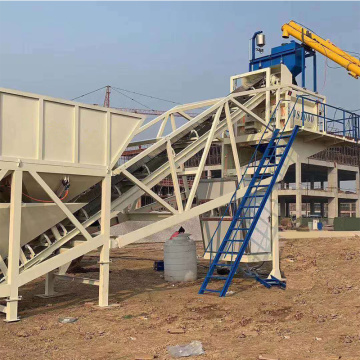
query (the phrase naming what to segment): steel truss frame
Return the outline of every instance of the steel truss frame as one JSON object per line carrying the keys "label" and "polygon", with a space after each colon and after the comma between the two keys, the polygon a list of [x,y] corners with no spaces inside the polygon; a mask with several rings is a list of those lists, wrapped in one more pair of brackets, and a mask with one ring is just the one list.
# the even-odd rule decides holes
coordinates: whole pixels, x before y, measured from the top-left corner
{"label": "steel truss frame", "polygon": [[[19,288],[29,282],[36,278],[46,274],[45,290],[45,294],[49,296],[54,295],[54,282],[55,278],[54,270],[91,251],[100,248],[100,255],[99,259],[100,269],[99,281],[89,282],[89,284],[99,285],[99,306],[102,307],[108,306],[110,248],[111,178],[110,174],[103,174],[102,185],[102,201],[100,214],[101,228],[100,234],[94,237],[85,228],[42,178],[34,165],[32,169],[24,169],[20,166],[15,170],[10,170],[11,182],[10,216],[9,223],[9,249],[8,253],[7,264],[0,258],[2,272],[6,275],[4,282],[0,284],[0,298],[6,298],[6,305],[0,305],[0,311],[6,314],[6,322],[11,322],[18,321],[18,303],[21,298],[19,295]],[[23,266],[28,262],[20,261],[23,256],[20,243],[21,233],[21,224],[22,202],[23,187],[22,182],[24,172],[28,172],[52,200],[63,212],[66,216],[73,224],[79,233],[84,237],[86,241],[67,252],[58,254],[45,260],[32,268],[24,270]],[[0,171],[0,181],[9,170],[5,168]]]}
{"label": "steel truss frame", "polygon": [[[158,208],[165,208],[169,211],[157,214],[159,221],[117,238],[119,248],[158,232],[230,202],[233,193],[226,194],[197,206],[192,205],[210,147],[213,142],[223,141],[224,137],[230,141],[232,152],[235,160],[239,158],[237,147],[238,141],[234,127],[246,113],[265,126],[267,122],[252,111],[267,99],[267,93],[276,92],[277,100],[280,94],[291,89],[313,96],[323,97],[293,85],[277,85],[264,88],[236,93],[232,93],[225,97],[177,106],[139,128],[136,134],[144,133],[155,125],[160,125],[156,139],[147,141],[153,144],[130,160],[111,171],[92,169],[63,168],[49,165],[2,162],[0,173],[1,178],[11,171],[12,184],[11,189],[9,251],[8,266],[0,258],[0,268],[6,276],[0,286],[0,297],[7,297],[7,306],[0,306],[0,311],[5,312],[7,321],[17,321],[18,288],[43,275],[47,275],[45,293],[50,296],[53,292],[55,270],[64,267],[73,260],[100,247],[100,277],[98,281],[78,280],[99,286],[99,306],[108,306],[109,277],[110,219],[114,217],[129,218],[155,209],[153,205],[134,210],[132,205],[145,193],[154,198]],[[21,251],[20,242],[22,177],[24,171],[29,173],[76,227],[57,239],[45,249],[24,263],[20,263]],[[84,170],[88,176],[102,176],[102,193],[101,210],[81,223],[73,215],[44,181],[38,173],[45,172],[70,173],[84,175]],[[128,169],[137,163],[141,163],[154,152],[166,151],[169,160],[142,180],[137,179]],[[111,176],[123,175],[135,185],[111,203]],[[205,133],[190,140],[180,152],[176,153],[173,148],[178,139],[191,132],[195,127],[210,119],[211,123],[210,129]],[[175,196],[163,199],[152,191],[153,187],[170,174],[174,183]],[[203,152],[191,190],[187,184],[185,162],[203,149]],[[56,252],[80,233],[87,240],[65,252]],[[101,234],[93,238],[87,230],[97,220],[101,220]],[[180,127],[176,127],[174,113],[180,114],[189,121]],[[297,160],[291,155],[278,178],[280,182],[289,165]],[[165,125],[170,118],[173,132],[164,136]],[[189,116],[186,111],[206,108],[196,117]],[[242,170],[238,161],[236,161],[236,177],[241,180]],[[180,175],[185,185],[185,192],[181,192],[177,182]],[[246,190],[245,186],[237,191],[237,195],[240,199]],[[256,141],[256,135],[248,135],[244,141]],[[248,96],[247,102],[243,104],[236,98]],[[273,274],[278,274],[279,263],[274,264]],[[277,231],[273,231],[273,239],[277,240]],[[70,278],[61,272],[62,278]],[[272,256],[278,263],[278,256]],[[266,101],[266,106],[270,106],[270,102]],[[277,253],[278,249],[274,249],[272,253]],[[274,212],[277,205],[273,205]],[[139,142],[127,145],[131,146]]]}

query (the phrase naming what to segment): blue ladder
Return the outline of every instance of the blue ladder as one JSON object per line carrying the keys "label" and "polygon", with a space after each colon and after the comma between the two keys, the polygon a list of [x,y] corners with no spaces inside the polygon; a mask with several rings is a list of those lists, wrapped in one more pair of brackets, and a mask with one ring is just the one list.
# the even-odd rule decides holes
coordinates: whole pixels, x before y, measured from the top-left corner
{"label": "blue ladder", "polygon": [[[208,272],[200,289],[199,294],[206,292],[210,292],[219,293],[221,297],[225,296],[228,290],[233,278],[236,273],[243,255],[250,242],[251,237],[267,201],[276,182],[278,176],[298,131],[299,127],[295,126],[291,135],[283,135],[284,129],[279,135],[279,129],[275,129],[251,180],[249,185],[235,213],[225,236],[211,264]],[[221,289],[208,289],[207,286],[211,280],[221,280],[226,282]],[[225,276],[214,274],[218,267],[228,267],[229,273]],[[231,255],[231,264],[219,262],[228,255]],[[287,144],[280,144],[280,140],[288,139]],[[260,205],[256,201],[256,199],[261,199]],[[264,184],[264,179],[271,179]],[[284,150],[281,154],[277,150]],[[266,173],[271,169],[273,173]]]}

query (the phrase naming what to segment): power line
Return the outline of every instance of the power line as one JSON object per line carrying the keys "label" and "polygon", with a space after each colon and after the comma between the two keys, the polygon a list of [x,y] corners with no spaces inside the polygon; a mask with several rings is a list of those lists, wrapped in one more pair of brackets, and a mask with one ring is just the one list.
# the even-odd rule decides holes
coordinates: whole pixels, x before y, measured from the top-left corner
{"label": "power line", "polygon": [[152,109],[146,105],[138,101],[123,93],[118,90],[116,89],[118,88],[111,87],[113,90],[126,97],[137,103],[142,106],[150,110],[154,110]]}
{"label": "power line", "polygon": [[105,88],[107,87],[105,86],[103,87],[102,87],[93,91],[87,93],[80,96],[76,97],[70,100],[72,100],[72,101],[80,98],[90,94],[96,92]]}
{"label": "power line", "polygon": [[335,67],[328,65],[330,64],[326,63],[327,67],[333,69],[339,69],[343,67],[341,66],[333,66]]}
{"label": "power line", "polygon": [[[134,94],[150,98],[175,104],[181,104],[178,102],[148,95],[132,91],[125,89],[120,88],[111,86],[112,89],[125,97],[126,97],[137,103],[142,106],[148,109],[153,110],[153,109],[142,103],[123,93],[123,91]],[[75,100],[83,97],[96,92],[100,90],[104,89],[108,86],[104,86],[100,88],[71,99],[71,100]]]}
{"label": "power line", "polygon": [[349,53],[358,55],[360,61],[360,53],[358,52],[351,51],[345,50],[343,50]]}
{"label": "power line", "polygon": [[132,91],[120,88],[114,87],[112,86],[113,89],[115,89],[123,91],[134,94],[146,97],[163,101],[175,104],[180,104],[179,102],[171,101],[173,100],[168,100],[161,98],[156,97],[149,95],[144,94]]}

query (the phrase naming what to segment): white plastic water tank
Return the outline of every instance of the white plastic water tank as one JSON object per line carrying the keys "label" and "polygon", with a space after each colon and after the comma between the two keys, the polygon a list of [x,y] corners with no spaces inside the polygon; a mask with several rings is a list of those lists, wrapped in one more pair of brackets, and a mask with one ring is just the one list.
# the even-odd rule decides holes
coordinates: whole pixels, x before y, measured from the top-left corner
{"label": "white plastic water tank", "polygon": [[173,282],[180,281],[193,281],[197,279],[197,268],[196,245],[194,241],[190,239],[189,234],[181,234],[175,238],[166,241],[164,245],[164,272],[165,280]]}

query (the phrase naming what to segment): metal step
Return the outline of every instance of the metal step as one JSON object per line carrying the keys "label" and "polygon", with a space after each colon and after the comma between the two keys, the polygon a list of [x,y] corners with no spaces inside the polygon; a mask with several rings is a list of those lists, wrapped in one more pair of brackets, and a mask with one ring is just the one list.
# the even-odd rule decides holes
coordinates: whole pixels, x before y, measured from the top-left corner
{"label": "metal step", "polygon": [[291,135],[283,135],[285,136],[276,137],[275,140],[286,139],[291,137]]}

